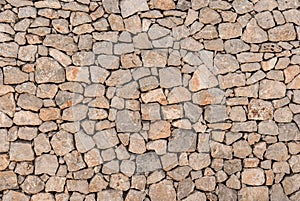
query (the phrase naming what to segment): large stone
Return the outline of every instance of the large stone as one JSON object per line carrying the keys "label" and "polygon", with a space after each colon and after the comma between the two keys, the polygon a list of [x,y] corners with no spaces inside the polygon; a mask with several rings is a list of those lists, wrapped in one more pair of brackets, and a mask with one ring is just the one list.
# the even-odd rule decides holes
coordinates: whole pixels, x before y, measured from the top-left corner
{"label": "large stone", "polygon": [[18,98],[17,105],[22,108],[26,110],[38,111],[43,105],[43,101],[35,96],[27,93],[23,93],[25,94],[21,94]]}
{"label": "large stone", "polygon": [[139,173],[151,172],[161,168],[161,163],[158,156],[155,152],[149,152],[144,154],[136,156],[136,171]]}
{"label": "large stone", "polygon": [[12,171],[1,171],[0,174],[0,191],[11,189],[13,189],[17,187],[18,186],[17,179],[17,175]]}
{"label": "large stone", "polygon": [[180,129],[176,129],[172,131],[172,134],[168,144],[168,151],[171,152],[192,152],[196,150],[196,146],[197,134],[195,133],[191,130]]}
{"label": "large stone", "polygon": [[220,104],[225,96],[225,92],[218,88],[210,88],[212,89],[204,90],[200,91],[196,93],[194,93],[192,99],[193,103],[200,105],[205,105]]}
{"label": "large stone", "polygon": [[216,77],[209,70],[205,65],[200,65],[194,73],[192,77],[189,82],[189,89],[193,92],[200,91],[198,90],[210,88],[214,87],[218,85],[218,81]]}
{"label": "large stone", "polygon": [[215,143],[214,141],[210,143],[211,154],[213,158],[220,158],[231,159],[232,157],[232,148],[233,147],[229,146],[216,142]]}
{"label": "large stone", "polygon": [[123,111],[118,111],[116,115],[116,123],[117,131],[120,132],[137,132],[141,130],[141,120],[139,112],[135,112],[127,110],[121,110]]}
{"label": "large stone", "polygon": [[267,149],[265,155],[266,160],[267,159],[270,159],[278,161],[286,161],[289,157],[287,148],[285,144],[281,142],[278,142],[278,143],[270,145]]}
{"label": "large stone", "polygon": [[142,60],[145,67],[165,67],[167,63],[167,51],[163,50],[145,50],[141,52],[142,58]]}
{"label": "large stone", "polygon": [[0,97],[0,111],[4,112],[5,113],[11,117],[13,117],[13,116],[15,112],[16,107],[15,105],[15,101],[12,93],[8,93],[8,94],[1,96]]}
{"label": "large stone", "polygon": [[62,130],[58,132],[52,137],[52,138],[50,143],[56,155],[61,156],[62,156],[68,153],[74,149],[75,148],[74,146],[73,135],[63,130]]}
{"label": "large stone", "polygon": [[57,49],[60,50],[71,53],[77,52],[78,48],[74,41],[72,37],[68,36],[66,36],[58,34],[49,34],[48,36],[47,34],[43,42],[43,45],[52,47]]}
{"label": "large stone", "polygon": [[87,115],[88,109],[89,108],[85,105],[79,104],[68,108],[64,110],[62,115],[62,119],[68,121],[79,121],[85,119]]}
{"label": "large stone", "polygon": [[300,186],[300,175],[298,174],[296,174],[294,175],[283,178],[285,179],[282,182],[283,188],[286,195],[289,195],[299,190]]}
{"label": "large stone", "polygon": [[4,113],[0,111],[0,128],[7,128],[12,126],[13,125],[13,121]]}
{"label": "large stone", "polygon": [[279,137],[278,135],[279,141],[287,142],[288,141],[296,141],[300,140],[300,132],[296,124],[294,123],[288,123],[286,124],[280,124],[278,125],[279,129]]}
{"label": "large stone", "polygon": [[282,82],[270,80],[262,80],[260,83],[259,93],[259,97],[262,99],[273,99],[282,98],[285,96],[286,90],[286,86]]}
{"label": "large stone", "polygon": [[153,140],[164,138],[166,138],[170,136],[171,132],[170,127],[171,129],[171,126],[169,122],[160,120],[162,121],[157,121],[153,123],[151,123],[149,133],[149,138]]}
{"label": "large stone", "polygon": [[182,85],[182,77],[179,69],[177,68],[171,67],[167,67],[169,68],[164,68],[159,70],[160,86],[163,88],[171,88],[173,87]]}
{"label": "large stone", "polygon": [[249,43],[260,43],[264,42],[268,40],[268,35],[266,31],[265,31],[257,25],[257,23],[255,19],[251,19],[249,23],[247,24],[246,29],[243,34],[242,36],[242,40]]}
{"label": "large stone", "polygon": [[238,37],[242,35],[242,28],[240,24],[238,23],[221,23],[218,28],[219,32],[219,34],[220,38],[225,39],[229,39]]}
{"label": "large stone", "polygon": [[35,113],[28,111],[18,111],[20,112],[16,112],[14,116],[13,121],[16,125],[40,125],[42,122],[39,117],[37,113]]}
{"label": "large stone", "polygon": [[51,58],[47,57],[42,57],[38,59],[37,59],[36,63],[35,78],[36,82],[39,83],[47,83],[49,82],[60,83],[65,81],[65,72],[62,66],[55,60]]}
{"label": "large stone", "polygon": [[96,144],[99,149],[105,149],[110,148],[118,144],[119,142],[119,138],[118,140],[117,134],[115,130],[116,129],[109,129],[98,132],[93,137],[93,138]]}
{"label": "large stone", "polygon": [[265,180],[264,171],[262,169],[258,168],[251,168],[249,169],[244,169],[244,171],[242,173],[242,183],[249,185],[255,185],[255,186],[264,184]]}
{"label": "large stone", "polygon": [[151,199],[152,200],[169,201],[175,201],[176,199],[176,192],[171,181],[167,180],[164,180],[156,184],[152,184],[149,189],[149,195]]}
{"label": "large stone", "polygon": [[283,41],[288,41],[295,40],[296,38],[296,32],[294,27],[293,24],[289,23],[286,24],[272,28],[273,29],[268,30],[269,40],[272,41],[276,42]]}
{"label": "large stone", "polygon": [[144,11],[149,10],[149,8],[146,0],[125,0],[120,2],[121,13],[123,17],[124,18],[125,18],[135,13],[140,11]]}
{"label": "large stone", "polygon": [[273,111],[274,109],[271,102],[265,101],[258,99],[252,99],[249,104],[248,107],[248,118],[250,119],[261,120],[265,120],[272,119],[273,117]]}
{"label": "large stone", "polygon": [[209,166],[211,163],[210,155],[205,153],[192,153],[189,157],[189,166],[195,170],[200,170],[205,168]]}
{"label": "large stone", "polygon": [[216,186],[216,178],[213,176],[206,176],[202,177],[196,180],[195,183],[196,188],[204,191],[214,191]]}
{"label": "large stone", "polygon": [[22,83],[28,80],[28,74],[21,71],[19,68],[15,67],[11,67],[9,66],[10,67],[6,67],[3,69],[4,79],[4,84],[17,84]]}
{"label": "large stone", "polygon": [[266,187],[245,187],[241,189],[238,194],[239,201],[269,201],[269,195],[268,188]]}
{"label": "large stone", "polygon": [[[0,46],[0,56],[5,57],[17,58],[18,54],[19,45],[18,44],[14,42],[9,42],[11,43],[1,43]],[[0,15],[1,17],[1,12]]]}
{"label": "large stone", "polygon": [[10,190],[9,192],[3,195],[3,201],[29,201],[30,197],[26,195],[23,193],[15,191]]}
{"label": "large stone", "polygon": [[49,175],[55,175],[56,171],[58,167],[58,161],[56,156],[55,155],[45,154],[40,156],[35,159],[35,174],[38,175],[44,173],[48,174]]}
{"label": "large stone", "polygon": [[31,144],[27,143],[16,142],[11,144],[9,152],[10,154],[10,160],[15,161],[30,161],[34,160],[34,153]]}
{"label": "large stone", "polygon": [[224,105],[210,105],[205,108],[204,117],[204,119],[210,123],[219,122],[225,121],[226,120],[228,116],[226,110],[226,106]]}
{"label": "large stone", "polygon": [[217,54],[214,59],[214,65],[218,74],[224,74],[229,72],[233,72],[237,70],[239,68],[239,64],[235,57],[233,55],[227,54]]}

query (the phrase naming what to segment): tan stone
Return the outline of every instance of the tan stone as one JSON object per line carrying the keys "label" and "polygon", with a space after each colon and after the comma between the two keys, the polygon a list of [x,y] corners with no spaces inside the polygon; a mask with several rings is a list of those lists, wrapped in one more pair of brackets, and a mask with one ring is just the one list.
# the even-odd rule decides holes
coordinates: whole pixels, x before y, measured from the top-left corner
{"label": "tan stone", "polygon": [[158,139],[165,138],[169,137],[171,133],[171,126],[169,122],[161,120],[150,124],[149,137],[150,139],[154,140]]}
{"label": "tan stone", "polygon": [[242,183],[250,185],[262,185],[265,181],[264,171],[262,169],[258,168],[251,168],[249,169],[244,169],[244,171],[242,173]]}

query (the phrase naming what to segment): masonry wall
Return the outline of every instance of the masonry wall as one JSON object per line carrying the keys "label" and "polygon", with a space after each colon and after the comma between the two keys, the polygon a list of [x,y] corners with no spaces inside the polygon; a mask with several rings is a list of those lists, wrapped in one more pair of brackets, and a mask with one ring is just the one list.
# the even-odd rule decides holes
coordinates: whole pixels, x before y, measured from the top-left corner
{"label": "masonry wall", "polygon": [[299,130],[300,122],[300,19],[300,0],[111,0],[0,0],[0,201],[61,201],[65,200],[78,201],[177,201],[237,201],[300,201],[300,134]]}

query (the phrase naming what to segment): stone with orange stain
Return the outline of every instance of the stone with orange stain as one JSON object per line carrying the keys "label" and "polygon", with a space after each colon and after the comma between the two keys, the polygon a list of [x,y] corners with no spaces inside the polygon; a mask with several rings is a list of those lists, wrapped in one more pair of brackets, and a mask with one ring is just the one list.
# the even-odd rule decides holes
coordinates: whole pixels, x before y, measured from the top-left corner
{"label": "stone with orange stain", "polygon": [[297,75],[300,73],[300,67],[297,65],[293,65],[291,66],[290,66],[285,69],[284,70],[285,79],[285,83],[288,83],[292,81],[296,76]]}
{"label": "stone with orange stain", "polygon": [[90,82],[89,75],[89,71],[88,67],[68,67],[70,68],[66,68],[66,77],[68,81],[83,82],[88,83]]}
{"label": "stone with orange stain", "polygon": [[175,4],[173,0],[151,0],[150,3],[151,4],[153,8],[155,8],[163,10],[168,10],[175,9]]}
{"label": "stone with orange stain", "polygon": [[205,89],[214,87],[218,85],[218,81],[216,77],[212,74],[205,65],[200,65],[194,73],[193,76],[189,82],[189,89],[194,92],[198,91],[202,89]]}
{"label": "stone with orange stain", "polygon": [[40,110],[39,117],[44,121],[57,120],[61,118],[60,111],[58,108],[43,108]]}
{"label": "stone with orange stain", "polygon": [[38,59],[37,58],[36,64],[35,77],[35,81],[38,83],[46,83],[50,82],[55,83],[60,83],[65,81],[65,72],[63,67],[55,60],[49,57],[42,57]]}
{"label": "stone with orange stain", "polygon": [[200,105],[221,104],[220,103],[222,102],[225,95],[225,92],[220,89],[216,88],[211,88],[213,89],[203,90],[193,94],[192,99],[193,103]]}
{"label": "stone with orange stain", "polygon": [[169,137],[171,133],[171,126],[169,122],[167,121],[160,120],[155,122],[150,125],[149,136],[150,139],[154,140],[158,139],[165,138]]}
{"label": "stone with orange stain", "polygon": [[242,183],[250,185],[256,185],[254,186],[261,185],[265,182],[265,178],[264,171],[260,168],[248,168],[250,169],[245,169],[242,173]]}
{"label": "stone with orange stain", "polygon": [[165,95],[164,94],[162,89],[160,88],[158,89],[157,89],[150,91],[146,93],[142,93],[141,96],[142,100],[144,103],[157,102],[163,105],[166,105],[167,104],[167,100]]}
{"label": "stone with orange stain", "polygon": [[273,117],[273,111],[274,109],[271,102],[264,101],[259,99],[252,99],[249,104],[248,107],[248,117],[249,119],[262,120],[272,119]]}

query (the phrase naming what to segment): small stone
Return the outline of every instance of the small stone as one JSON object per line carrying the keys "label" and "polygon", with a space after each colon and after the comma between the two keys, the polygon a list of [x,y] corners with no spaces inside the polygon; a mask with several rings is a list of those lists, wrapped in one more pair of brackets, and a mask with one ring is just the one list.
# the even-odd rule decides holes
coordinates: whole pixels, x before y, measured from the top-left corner
{"label": "small stone", "polygon": [[220,89],[216,88],[211,88],[211,89],[199,91],[199,92],[193,94],[192,101],[193,99],[193,103],[200,105],[207,105],[220,104],[222,101],[225,95],[224,91]]}
{"label": "small stone", "polygon": [[142,104],[141,106],[142,120],[159,120],[161,119],[160,112],[160,105],[157,103],[150,103],[148,104]]}
{"label": "small stone", "polygon": [[242,173],[242,183],[249,185],[262,185],[265,181],[264,171],[262,169],[258,168],[252,168],[250,169],[244,169],[244,171]]}
{"label": "small stone", "polygon": [[29,194],[36,194],[44,190],[45,185],[43,181],[37,176],[31,175],[30,175],[26,177],[26,178],[20,187],[21,187],[23,191]]}
{"label": "small stone", "polygon": [[[69,27],[69,22],[67,20],[63,19],[54,19],[53,21],[52,19],[52,24],[54,29],[58,32],[62,34],[66,34],[70,32]],[[60,47],[61,50],[65,49],[64,48],[57,44],[57,45],[54,46]]]}
{"label": "small stone", "polygon": [[176,192],[171,181],[167,180],[164,180],[156,184],[152,184],[149,189],[149,195],[152,201],[153,200],[170,201],[175,201],[176,199]]}
{"label": "small stone", "polygon": [[275,26],[275,22],[274,22],[272,14],[268,11],[264,11],[266,12],[259,13],[255,15],[255,17],[257,21],[258,25],[264,29],[268,29],[273,27]]}
{"label": "small stone", "polygon": [[278,161],[286,161],[289,157],[286,145],[284,143],[280,142],[278,142],[278,143],[270,145],[267,149],[265,155],[266,158]]}
{"label": "small stone", "polygon": [[263,99],[268,99],[281,98],[285,96],[286,90],[286,86],[281,82],[269,80],[265,80],[261,81],[259,92],[259,97]]}
{"label": "small stone", "polygon": [[287,123],[292,121],[293,117],[293,114],[289,108],[290,107],[282,107],[284,108],[279,108],[275,110],[274,115],[274,120],[277,122],[283,122]]}
{"label": "small stone", "polygon": [[35,61],[35,55],[37,52],[37,46],[33,45],[29,45],[27,46],[23,46],[19,48],[18,57],[20,60],[25,61]]}
{"label": "small stone", "polygon": [[68,171],[77,171],[86,167],[86,164],[85,164],[81,155],[78,151],[75,150],[71,152],[66,154],[64,157],[64,161],[65,160],[67,165]]}
{"label": "small stone", "polygon": [[158,139],[165,138],[169,137],[171,133],[171,129],[170,131],[171,126],[169,122],[165,121],[157,121],[155,122],[150,124],[149,137],[150,139],[154,140]]}
{"label": "small stone", "polygon": [[57,120],[61,118],[60,114],[60,110],[57,108],[42,108],[40,111],[39,117],[44,121]]}
{"label": "small stone", "polygon": [[248,117],[249,119],[262,120],[272,119],[273,117],[273,111],[274,109],[271,102],[264,101],[259,99],[252,99],[249,104],[248,107]]}
{"label": "small stone", "polygon": [[120,13],[119,5],[119,1],[115,0],[103,0],[103,6],[106,12],[111,13]]}
{"label": "small stone", "polygon": [[133,153],[140,154],[144,153],[145,151],[146,153],[146,149],[145,142],[142,136],[136,133],[130,136],[130,141],[129,148],[128,150]]}
{"label": "small stone", "polygon": [[168,10],[175,9],[175,4],[173,0],[165,0],[167,1],[159,0],[152,0],[150,1],[151,7],[163,10]]}
{"label": "small stone", "polygon": [[225,89],[230,88],[237,86],[244,86],[246,82],[244,74],[233,73],[229,73],[229,74],[223,76],[221,75],[218,76],[219,84],[221,89]]}
{"label": "small stone", "polygon": [[70,67],[66,68],[66,79],[69,81],[83,82],[88,83],[90,82],[89,75],[89,68],[87,67]]}
{"label": "small stone", "polygon": [[24,93],[26,94],[21,94],[18,99],[17,104],[20,107],[27,110],[38,111],[43,105],[43,101],[35,96],[30,94]]}
{"label": "small stone", "polygon": [[20,112],[16,112],[14,117],[13,122],[18,125],[40,125],[42,122],[39,118],[38,114],[28,111],[18,111]]}
{"label": "small stone", "polygon": [[17,187],[18,186],[17,179],[17,175],[12,171],[1,171],[0,174],[0,191],[1,191],[9,189],[13,189]]}
{"label": "small stone", "polygon": [[217,73],[220,74],[224,74],[229,72],[233,72],[239,68],[239,66],[238,62],[234,56],[227,54],[217,54],[214,59],[214,64],[217,69]]}
{"label": "small stone", "polygon": [[232,147],[230,146],[224,145],[220,143],[216,142],[212,142],[210,145],[211,150],[211,154],[213,158],[222,158],[231,159],[232,157]]}
{"label": "small stone", "polygon": [[158,156],[153,152],[150,152],[139,155],[136,158],[136,170],[138,173],[151,172],[161,168],[161,164]]}
{"label": "small stone", "polygon": [[73,64],[77,66],[86,66],[94,64],[95,60],[95,54],[93,52],[89,52],[83,51],[84,52],[79,52],[75,53],[72,57]]}
{"label": "small stone", "polygon": [[109,86],[118,86],[123,85],[131,80],[132,78],[131,74],[129,70],[119,70],[112,72],[110,76],[106,81],[106,84]]}
{"label": "small stone", "polygon": [[195,170],[199,170],[203,169],[207,167],[211,164],[211,160],[209,154],[201,153],[192,153],[191,155],[190,153],[189,160],[189,166]]}
{"label": "small stone", "polygon": [[289,176],[284,178],[284,180],[282,182],[283,188],[286,195],[289,195],[299,190],[300,187],[299,184],[300,179],[299,174],[297,174],[295,175]]}
{"label": "small stone", "polygon": [[130,187],[129,178],[122,174],[113,174],[110,179],[110,183],[109,186],[114,189],[117,190],[123,191],[127,191]]}
{"label": "small stone", "polygon": [[281,41],[288,41],[295,40],[296,36],[296,33],[293,24],[289,23],[285,23],[287,24],[279,26],[273,28],[269,30],[268,29],[269,40],[272,41],[276,42]]}
{"label": "small stone", "polygon": [[243,41],[244,40],[236,39],[229,39],[231,40],[226,40],[224,44],[224,48],[226,52],[226,53],[231,54],[235,54],[240,52],[244,52],[245,51],[250,50],[250,46]]}
{"label": "small stone", "polygon": [[165,95],[164,94],[162,89],[160,88],[150,91],[146,92],[148,93],[143,93],[141,96],[142,100],[144,103],[157,102],[163,105],[166,105],[167,104],[167,100]]}

